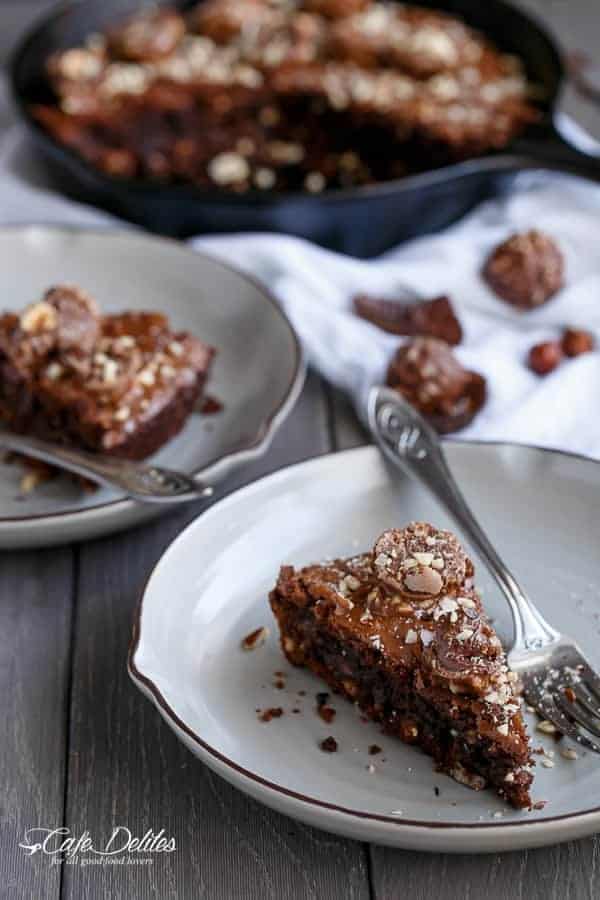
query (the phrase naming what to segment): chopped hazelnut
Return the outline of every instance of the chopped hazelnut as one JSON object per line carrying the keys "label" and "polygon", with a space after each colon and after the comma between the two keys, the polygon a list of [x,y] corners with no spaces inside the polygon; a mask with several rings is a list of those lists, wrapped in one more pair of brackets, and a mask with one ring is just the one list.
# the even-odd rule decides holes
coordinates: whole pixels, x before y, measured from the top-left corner
{"label": "chopped hazelnut", "polygon": [[28,333],[37,333],[51,330],[57,326],[57,313],[54,307],[44,301],[42,301],[27,308],[21,316],[20,323],[22,330]]}

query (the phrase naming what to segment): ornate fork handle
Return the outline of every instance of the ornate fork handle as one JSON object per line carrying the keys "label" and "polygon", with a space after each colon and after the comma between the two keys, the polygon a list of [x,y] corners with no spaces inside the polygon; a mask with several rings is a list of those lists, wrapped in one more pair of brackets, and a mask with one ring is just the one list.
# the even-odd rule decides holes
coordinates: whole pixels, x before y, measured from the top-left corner
{"label": "ornate fork handle", "polygon": [[371,431],[385,457],[392,463],[424,484],[457,523],[488,567],[510,605],[515,625],[514,650],[534,651],[544,649],[560,640],[560,634],[548,624],[525,593],[493,547],[465,500],[448,466],[441,443],[437,435],[416,410],[395,392],[383,387],[374,387],[368,396],[368,418]]}

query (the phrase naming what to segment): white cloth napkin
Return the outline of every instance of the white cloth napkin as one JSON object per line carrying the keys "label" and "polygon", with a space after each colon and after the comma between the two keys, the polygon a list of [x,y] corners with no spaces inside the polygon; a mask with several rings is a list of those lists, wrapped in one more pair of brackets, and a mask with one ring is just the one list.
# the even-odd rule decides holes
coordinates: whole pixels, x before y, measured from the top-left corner
{"label": "white cloth napkin", "polygon": [[[206,237],[191,240],[192,247],[217,256],[262,279],[280,299],[303,341],[309,360],[329,381],[354,395],[368,383],[382,378],[388,360],[399,341],[352,315],[351,298],[358,291],[393,297],[397,288],[410,287],[426,298],[445,292],[451,296],[466,335],[456,352],[464,365],[487,376],[489,389],[488,403],[461,437],[513,441],[564,449],[600,458],[600,351],[567,361],[544,379],[532,374],[523,363],[532,344],[556,336],[564,324],[591,329],[600,343],[600,188],[576,179],[539,173],[520,176],[510,197],[486,203],[445,233],[416,240],[371,261],[358,261],[322,249],[297,238],[265,234]],[[118,220],[97,210],[69,201],[53,190],[8,103],[0,97],[0,224],[32,222],[77,224],[83,227],[115,224]],[[519,313],[494,297],[478,275],[487,251],[512,231],[535,227],[555,236],[566,257],[566,286],[554,300],[534,312]]]}

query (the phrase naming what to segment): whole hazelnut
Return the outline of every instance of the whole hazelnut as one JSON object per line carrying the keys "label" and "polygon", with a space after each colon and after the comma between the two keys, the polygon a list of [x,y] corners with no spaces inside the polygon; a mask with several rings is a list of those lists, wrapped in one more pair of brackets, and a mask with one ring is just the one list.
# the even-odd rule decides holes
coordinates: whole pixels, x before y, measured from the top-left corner
{"label": "whole hazelnut", "polygon": [[561,344],[557,341],[546,341],[533,346],[529,352],[528,363],[530,369],[539,375],[545,375],[550,373],[558,366],[562,359],[563,355]]}
{"label": "whole hazelnut", "polygon": [[575,357],[593,350],[595,346],[595,337],[589,332],[581,329],[567,328],[564,332],[562,338],[562,349],[565,355],[569,357]]}

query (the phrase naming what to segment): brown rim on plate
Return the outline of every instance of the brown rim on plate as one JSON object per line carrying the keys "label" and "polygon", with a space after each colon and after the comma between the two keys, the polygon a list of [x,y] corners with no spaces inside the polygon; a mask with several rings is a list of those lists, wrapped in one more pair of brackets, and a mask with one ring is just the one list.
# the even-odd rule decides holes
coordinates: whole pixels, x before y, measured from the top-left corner
{"label": "brown rim on plate", "polygon": [[[81,226],[34,222],[27,224],[8,224],[0,226],[0,240],[4,232],[16,233],[22,230],[24,237],[29,232],[39,231],[64,235],[90,234],[97,237],[138,238],[145,242],[156,242],[167,245],[193,257],[205,259],[227,271],[233,272],[243,280],[251,285],[268,301],[287,327],[294,350],[294,362],[292,376],[280,403],[261,424],[255,435],[244,444],[224,455],[210,460],[199,469],[187,474],[197,477],[217,464],[226,462],[233,465],[239,458],[240,464],[247,455],[251,459],[262,448],[268,447],[280,422],[292,408],[303,386],[306,368],[302,347],[295,330],[276,297],[265,284],[258,279],[208,253],[192,249],[177,239],[146,233],[135,227],[128,228],[93,226]],[[119,507],[124,511],[139,507],[140,503],[126,497],[99,503],[93,507],[17,517],[0,517],[0,525],[14,523],[24,524],[31,522],[86,516],[111,508]],[[159,513],[158,507],[154,515]]]}
{"label": "brown rim on plate", "polygon": [[[172,722],[209,755],[233,771],[277,794],[297,800],[304,804],[329,810],[359,819],[385,823],[401,828],[406,826],[426,831],[431,830],[465,831],[516,828],[523,826],[541,828],[550,823],[583,819],[587,816],[600,813],[600,805],[579,812],[547,817],[535,820],[502,821],[469,823],[426,822],[377,814],[333,804],[287,788],[269,780],[240,765],[209,744],[180,718],[167,701],[154,681],[139,670],[135,662],[135,655],[140,643],[143,603],[150,581],[165,555],[182,534],[181,531],[163,553],[142,587],[134,614],[131,637],[127,657],[127,667],[131,678],[152,700],[165,719]],[[499,448],[516,449],[522,448],[544,454],[559,455],[595,465],[600,473],[600,461],[579,453],[511,442],[454,439],[450,442],[467,446],[490,446]],[[364,445],[352,450],[338,451],[342,453],[350,453],[366,449]],[[278,470],[278,474],[300,464],[296,463]],[[192,526],[193,521],[184,530]],[[258,484],[254,482],[248,487]]]}

